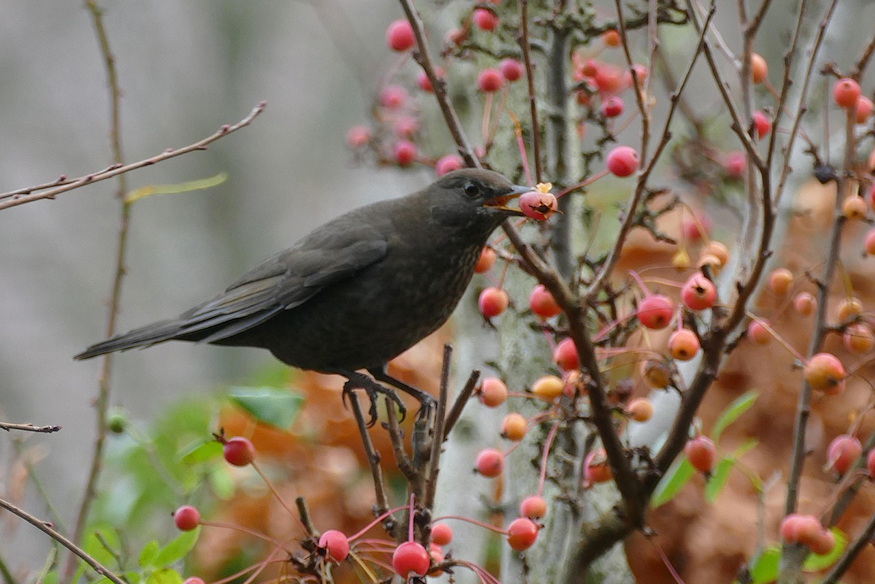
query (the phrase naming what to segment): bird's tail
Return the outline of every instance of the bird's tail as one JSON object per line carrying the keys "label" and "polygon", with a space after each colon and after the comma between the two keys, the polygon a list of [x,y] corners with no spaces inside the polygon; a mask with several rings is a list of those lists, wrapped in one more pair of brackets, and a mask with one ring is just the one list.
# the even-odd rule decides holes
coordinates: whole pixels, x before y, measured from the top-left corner
{"label": "bird's tail", "polygon": [[176,319],[159,322],[144,326],[93,345],[73,358],[77,360],[89,359],[101,355],[118,351],[122,351],[138,347],[145,347],[173,339],[187,340],[183,330],[184,321]]}

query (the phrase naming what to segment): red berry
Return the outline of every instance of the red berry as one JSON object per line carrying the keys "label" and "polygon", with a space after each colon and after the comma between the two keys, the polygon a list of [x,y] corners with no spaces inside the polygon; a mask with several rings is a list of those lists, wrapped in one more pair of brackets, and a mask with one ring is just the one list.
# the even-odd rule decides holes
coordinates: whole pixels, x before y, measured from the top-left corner
{"label": "red berry", "polygon": [[867,255],[875,255],[875,228],[871,228],[866,234],[864,242],[864,248]]}
{"label": "red berry", "polygon": [[523,77],[524,69],[522,63],[514,59],[507,58],[499,62],[499,70],[505,79],[510,82],[514,82]]}
{"label": "red berry", "polygon": [[868,452],[866,466],[870,479],[875,479],[875,449],[873,449]]}
{"label": "red berry", "polygon": [[379,98],[380,105],[388,109],[396,109],[405,104],[409,97],[408,92],[403,87],[396,85],[387,85],[380,91]]}
{"label": "red berry", "polygon": [[579,71],[580,77],[594,77],[598,71],[600,67],[599,61],[592,59],[588,59],[580,65]]}
{"label": "red berry", "polygon": [[173,514],[174,523],[179,530],[184,531],[192,531],[200,525],[200,512],[194,507],[189,505],[185,505],[178,508]]}
{"label": "red berry", "polygon": [[740,179],[743,175],[747,163],[745,153],[741,151],[735,151],[727,154],[724,160],[723,164],[726,174],[733,179]]}
{"label": "red berry", "polygon": [[612,479],[612,472],[610,466],[607,461],[606,454],[603,448],[589,453],[585,459],[584,466],[584,478],[587,484],[594,484],[606,482]]}
{"label": "red berry", "polygon": [[480,8],[475,8],[472,18],[475,25],[478,28],[485,31],[493,31],[498,25],[499,20],[497,15],[488,9]]}
{"label": "red berry", "polygon": [[337,530],[326,530],[319,539],[318,546],[324,551],[328,558],[337,563],[343,562],[348,555],[350,548],[348,539],[343,533]]}
{"label": "red berry", "polygon": [[538,284],[533,289],[529,297],[529,304],[530,308],[534,314],[542,318],[549,318],[557,315],[561,313],[561,309],[552,295],[542,284]]}
{"label": "red berry", "polygon": [[685,455],[692,466],[697,470],[703,473],[710,473],[714,466],[716,459],[716,449],[713,442],[708,438],[703,435],[688,441],[684,448]]}
{"label": "red berry", "polygon": [[681,297],[685,305],[692,310],[704,310],[713,307],[717,298],[717,293],[715,285],[701,274],[697,273],[689,278],[684,284],[681,290]]}
{"label": "red berry", "polygon": [[660,294],[651,294],[643,299],[639,304],[636,315],[640,323],[646,328],[655,330],[665,328],[671,321],[675,311],[675,304],[667,297]]}
{"label": "red berry", "polygon": [[526,420],[520,413],[513,412],[506,415],[501,424],[501,436],[506,439],[513,441],[520,441],[525,435],[527,431],[527,424]]}
{"label": "red berry", "polygon": [[543,497],[532,495],[523,499],[520,504],[520,514],[522,517],[535,518],[541,518],[545,516],[547,511],[547,505],[546,501]]}
{"label": "red berry", "polygon": [[553,352],[553,362],[557,364],[562,371],[576,370],[579,366],[577,350],[571,337],[564,339],[557,344]]}
{"label": "red berry", "polygon": [[435,172],[437,176],[442,176],[447,173],[452,171],[461,169],[464,165],[462,158],[456,154],[449,154],[440,158],[435,165]]}
{"label": "red berry", "polygon": [[833,98],[837,105],[842,108],[848,109],[856,106],[858,98],[861,94],[861,90],[859,84],[851,78],[842,78],[837,81],[833,88]]}
{"label": "red berry", "polygon": [[668,346],[669,352],[674,359],[681,361],[687,361],[693,358],[698,352],[700,348],[700,342],[697,336],[692,330],[685,328],[680,328],[669,337]]}
{"label": "red berry", "polygon": [[557,211],[558,207],[558,202],[555,196],[551,193],[544,193],[537,191],[531,191],[521,195],[518,200],[519,208],[527,217],[541,221],[545,220]]}
{"label": "red berry", "polygon": [[399,545],[393,553],[392,560],[392,564],[394,571],[406,581],[412,576],[422,577],[427,573],[430,566],[431,559],[429,553],[423,546],[416,542],[412,541],[408,541]]}
{"label": "red berry", "polygon": [[487,318],[498,316],[505,311],[509,304],[509,297],[505,290],[495,287],[488,287],[483,290],[479,296],[478,301],[478,306],[481,313]]}
{"label": "red berry", "polygon": [[409,22],[403,18],[390,23],[386,31],[386,40],[388,47],[392,50],[400,52],[405,51],[413,47],[415,43],[415,38],[413,30]]}
{"label": "red berry", "polygon": [[248,438],[242,437],[234,437],[225,441],[223,445],[223,456],[228,463],[237,466],[246,466],[253,462],[255,455],[255,449],[252,443]]}
{"label": "red berry", "polygon": [[477,456],[475,466],[477,472],[486,477],[490,478],[494,478],[498,476],[502,473],[504,464],[504,455],[499,450],[491,448],[487,448],[480,451]]}
{"label": "red berry", "polygon": [[477,83],[479,90],[488,93],[498,91],[504,85],[504,78],[498,69],[488,68],[481,71],[478,75]]}
{"label": "red berry", "polygon": [[478,398],[481,402],[488,407],[496,407],[502,404],[506,401],[508,394],[508,389],[505,383],[500,379],[492,377],[487,377],[483,379],[477,392]]}
{"label": "red berry", "polygon": [[416,82],[418,87],[423,91],[428,93],[433,92],[433,88],[429,79],[425,71],[420,71],[417,73]]}
{"label": "red berry", "polygon": [[532,546],[537,538],[538,531],[538,527],[534,522],[527,518],[518,518],[511,522],[507,529],[507,541],[511,548],[517,551],[522,551]]}
{"label": "red berry", "polygon": [[766,80],[768,73],[768,66],[766,60],[760,55],[752,52],[750,62],[750,69],[751,77],[754,83],[757,84],[761,83]]}
{"label": "red berry", "polygon": [[406,140],[400,140],[394,145],[393,154],[396,164],[403,167],[411,165],[416,159],[418,151],[416,146],[413,142]]}
{"label": "red berry", "polygon": [[695,217],[691,217],[685,216],[682,221],[681,228],[684,238],[688,241],[693,242],[697,242],[702,239],[704,235],[709,235],[711,230],[711,221],[707,214],[701,213],[697,213]]}
{"label": "red berry", "polygon": [[369,142],[372,135],[371,131],[368,127],[361,125],[357,125],[350,128],[347,133],[346,138],[347,143],[351,148],[358,149],[366,146]]}
{"label": "red berry", "polygon": [[621,89],[623,85],[624,73],[622,69],[606,63],[599,63],[595,72],[591,79],[597,90],[603,93],[614,93]]}
{"label": "red berry", "polygon": [[419,128],[419,120],[413,116],[399,116],[392,122],[393,129],[396,135],[403,138],[409,138],[415,134]]}
{"label": "red berry", "polygon": [[600,109],[603,116],[607,118],[611,118],[616,117],[622,114],[624,110],[624,102],[619,96],[611,96],[602,101]]}
{"label": "red berry", "polygon": [[858,97],[855,109],[855,120],[857,124],[865,124],[873,110],[873,104],[872,100],[865,96],[862,95]]}
{"label": "red berry", "polygon": [[819,353],[812,356],[803,368],[803,376],[805,380],[811,388],[817,391],[823,391],[831,395],[839,393],[844,390],[844,380],[846,376],[845,370],[840,360],[830,353]]}
{"label": "red berry", "polygon": [[839,435],[830,442],[827,451],[827,468],[831,468],[841,475],[845,474],[862,454],[862,446],[859,440],[855,437],[847,435]]}
{"label": "red berry", "polygon": [[612,29],[607,31],[602,34],[601,38],[604,44],[609,47],[616,47],[621,46],[622,40],[617,30]]}
{"label": "red berry", "polygon": [[606,160],[606,166],[609,171],[616,176],[621,177],[626,177],[631,175],[638,169],[640,162],[638,154],[634,148],[627,146],[616,146],[608,154]]}
{"label": "red berry", "polygon": [[496,260],[497,255],[495,251],[488,247],[484,247],[481,252],[474,269],[475,273],[484,273],[490,269]]}
{"label": "red berry", "polygon": [[762,138],[768,134],[771,130],[772,125],[771,120],[762,112],[756,110],[753,114],[753,122],[757,137]]}
{"label": "red berry", "polygon": [[452,527],[445,523],[437,523],[432,525],[431,530],[431,542],[438,545],[443,546],[448,544],[452,541],[453,535]]}

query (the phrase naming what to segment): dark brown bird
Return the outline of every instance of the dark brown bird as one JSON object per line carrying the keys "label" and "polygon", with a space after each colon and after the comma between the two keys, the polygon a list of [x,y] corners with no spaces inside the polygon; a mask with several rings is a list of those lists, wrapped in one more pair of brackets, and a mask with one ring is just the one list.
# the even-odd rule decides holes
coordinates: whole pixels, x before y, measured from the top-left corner
{"label": "dark brown bird", "polygon": [[517,186],[498,173],[477,168],[451,172],[424,189],[402,198],[370,204],[342,215],[310,233],[290,249],[278,253],[237,280],[218,296],[189,310],[177,318],[153,323],[91,346],[74,358],[83,359],[171,340],[192,341],[219,345],[260,347],[270,350],[279,360],[294,367],[345,376],[354,387],[365,389],[373,399],[374,390],[392,394],[357,370],[367,369],[375,378],[413,394],[424,403],[431,398],[385,374],[386,363],[440,327],[450,316],[472,277],[474,265],[489,235],[506,217],[522,213],[504,206],[508,200],[531,189]]}

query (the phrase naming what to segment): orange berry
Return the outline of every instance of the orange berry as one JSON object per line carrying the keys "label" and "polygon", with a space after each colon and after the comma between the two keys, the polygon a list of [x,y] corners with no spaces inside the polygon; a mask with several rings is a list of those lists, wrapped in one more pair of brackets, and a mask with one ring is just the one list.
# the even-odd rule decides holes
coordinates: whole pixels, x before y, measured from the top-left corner
{"label": "orange berry", "polygon": [[633,420],[637,422],[644,422],[650,419],[653,414],[653,406],[649,399],[643,398],[638,398],[629,402],[626,408],[626,412],[630,417]]}
{"label": "orange berry", "polygon": [[514,412],[506,415],[501,425],[501,436],[512,441],[521,441],[527,432],[527,423],[525,418],[519,413]]}
{"label": "orange berry", "polygon": [[793,276],[791,271],[785,268],[779,268],[772,271],[769,277],[769,288],[776,296],[783,296],[787,294],[793,282]]}
{"label": "orange berry", "polygon": [[565,384],[561,378],[553,375],[549,375],[538,378],[532,385],[532,393],[537,396],[545,400],[550,401],[561,395]]}
{"label": "orange berry", "polygon": [[757,84],[761,83],[766,80],[768,73],[768,66],[766,60],[760,55],[752,52],[750,62],[750,69],[751,77],[754,83]]}
{"label": "orange berry", "polygon": [[698,337],[692,330],[685,328],[681,328],[674,332],[670,337],[668,343],[668,350],[672,357],[680,361],[687,361],[693,358],[698,352],[700,348],[700,343]]}

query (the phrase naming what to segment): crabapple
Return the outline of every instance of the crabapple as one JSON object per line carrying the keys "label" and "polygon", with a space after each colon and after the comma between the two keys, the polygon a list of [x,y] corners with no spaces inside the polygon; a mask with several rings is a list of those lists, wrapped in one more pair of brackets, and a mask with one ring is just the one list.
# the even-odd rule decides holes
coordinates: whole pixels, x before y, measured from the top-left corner
{"label": "crabapple", "polygon": [[472,19],[477,28],[486,31],[493,31],[498,25],[499,20],[497,15],[490,10],[482,8],[476,8],[473,13]]}
{"label": "crabapple", "polygon": [[501,424],[501,436],[512,441],[520,441],[525,435],[527,431],[527,424],[526,420],[520,413],[513,412],[506,415]]}
{"label": "crabapple", "polygon": [[777,268],[770,273],[768,285],[772,293],[778,296],[783,296],[787,294],[793,282],[793,276],[791,271],[785,268]]}
{"label": "crabapple", "polygon": [[505,311],[509,303],[509,297],[506,291],[500,288],[494,287],[487,287],[480,294],[478,300],[478,306],[482,314],[487,318],[498,316]]}
{"label": "crabapple", "polygon": [[771,120],[764,113],[759,111],[755,111],[752,116],[753,120],[753,123],[757,137],[762,138],[768,134],[771,130],[772,124]]}
{"label": "crabapple", "polygon": [[537,538],[538,532],[538,527],[531,519],[520,517],[511,522],[507,529],[507,540],[510,547],[516,551],[522,551],[532,546]]}
{"label": "crabapple", "polygon": [[750,68],[751,78],[754,84],[759,84],[766,80],[768,73],[768,66],[766,60],[760,55],[756,53],[751,53],[750,64]]}
{"label": "crabapple", "polygon": [[517,59],[507,58],[499,62],[499,70],[505,79],[510,82],[514,82],[522,78],[524,71],[523,65]]}
{"label": "crabapple", "polygon": [[845,474],[862,454],[862,446],[859,440],[855,437],[848,435],[839,435],[831,441],[827,449],[827,468],[831,468],[841,475]]}
{"label": "crabapple", "polygon": [[691,465],[697,470],[703,473],[710,473],[714,466],[716,459],[716,449],[713,442],[705,436],[699,436],[688,441],[684,448],[684,452]]}
{"label": "crabapple", "polygon": [[817,518],[812,515],[791,513],[782,520],[779,531],[783,540],[789,543],[799,543],[806,545],[821,532],[823,528]]}
{"label": "crabapple", "polygon": [[831,530],[823,528],[816,536],[809,541],[807,545],[811,552],[818,555],[824,555],[832,551],[835,546],[836,541],[833,533]]}
{"label": "crabapple", "polygon": [[553,352],[553,361],[564,371],[576,370],[579,366],[578,353],[573,341],[570,337],[564,339],[557,344]]}
{"label": "crabapple", "polygon": [[646,328],[655,330],[664,328],[670,324],[675,311],[675,304],[666,296],[659,294],[651,294],[646,297],[639,303],[636,315],[640,323]]}
{"label": "crabapple", "polygon": [[544,498],[536,495],[532,495],[523,499],[520,504],[520,514],[522,517],[533,518],[541,518],[545,516],[547,511],[547,503]]}
{"label": "crabapple", "polygon": [[584,477],[586,482],[590,484],[594,484],[606,482],[612,479],[612,471],[607,459],[604,449],[600,449],[590,452],[586,457],[584,463]]}
{"label": "crabapple", "polygon": [[408,100],[409,96],[407,92],[403,87],[396,85],[387,85],[380,91],[379,98],[380,105],[388,109],[396,109],[400,107]]}
{"label": "crabapple", "polygon": [[692,310],[704,310],[712,307],[716,301],[717,293],[715,285],[709,279],[698,273],[691,276],[683,285],[681,291],[681,297],[685,305]]}
{"label": "crabapple", "polygon": [[614,29],[611,29],[606,31],[601,35],[601,39],[604,44],[609,47],[616,47],[621,46],[622,40],[618,31]]}
{"label": "crabapple", "polygon": [[637,422],[644,422],[648,420],[652,417],[654,408],[651,401],[645,398],[636,398],[628,403],[625,410],[627,415],[633,420]]}
{"label": "crabapple", "polygon": [[855,120],[857,124],[864,124],[872,113],[874,107],[872,100],[865,96],[862,95],[858,97],[855,109]]}
{"label": "crabapple", "polygon": [[441,546],[445,545],[451,542],[453,537],[453,532],[451,527],[445,523],[434,523],[431,528],[431,542]]}
{"label": "crabapple", "polygon": [[387,44],[391,50],[399,52],[406,51],[415,45],[415,36],[411,25],[405,18],[391,22],[386,31],[386,40]]}
{"label": "crabapple", "polygon": [[803,371],[803,377],[812,389],[819,391],[823,391],[829,394],[840,393],[844,388],[844,380],[846,376],[845,368],[839,359],[835,355],[823,352],[813,355],[804,366]]}
{"label": "crabapple", "polygon": [[488,407],[496,407],[502,404],[506,401],[508,394],[508,389],[505,383],[500,379],[493,377],[487,377],[483,379],[477,392],[478,397],[481,402]]}
{"label": "crabapple", "polygon": [[483,70],[478,74],[477,83],[478,88],[483,92],[489,93],[497,91],[502,88],[504,81],[502,74],[496,69],[488,68]]}
{"label": "crabapple", "polygon": [[599,63],[595,72],[592,76],[592,82],[599,91],[603,93],[613,93],[622,89],[624,72],[623,70],[615,66],[605,63]]}
{"label": "crabapple", "polygon": [[702,251],[703,255],[711,255],[718,259],[720,267],[726,264],[729,258],[729,251],[726,245],[717,241],[713,240],[708,243]]}
{"label": "crabapple", "polygon": [[464,163],[460,156],[456,154],[448,154],[437,160],[435,167],[435,172],[437,176],[442,176],[447,173],[452,171],[461,169],[464,165]]}
{"label": "crabapple", "polygon": [[847,109],[856,106],[858,97],[861,95],[861,90],[859,85],[855,80],[848,78],[838,79],[833,87],[833,96],[834,100],[839,107]]}
{"label": "crabapple", "polygon": [[761,319],[757,320],[753,320],[748,324],[746,333],[749,339],[750,339],[755,343],[761,345],[766,345],[772,340],[772,336],[768,328],[768,322]]}
{"label": "crabapple", "polygon": [[849,220],[859,220],[864,219],[868,210],[868,206],[864,198],[859,196],[854,195],[847,198],[843,203],[842,208],[842,212],[845,218]]}
{"label": "crabapple", "polygon": [[536,191],[531,191],[521,195],[518,200],[519,208],[527,217],[541,221],[545,220],[557,211],[558,207],[558,202],[554,194],[548,192],[546,193]]}
{"label": "crabapple", "polygon": [[416,146],[413,142],[406,140],[399,140],[395,145],[393,151],[393,155],[396,163],[400,166],[410,166],[415,160],[418,152]]}
{"label": "crabapple", "polygon": [[730,178],[737,179],[741,178],[747,165],[746,158],[746,154],[742,151],[735,151],[727,154],[723,161],[723,166],[726,173]]}
{"label": "crabapple", "polygon": [[420,544],[414,541],[408,541],[399,545],[393,553],[392,560],[392,567],[395,572],[407,581],[411,575],[422,577],[427,573],[431,563],[431,558],[427,550]]}
{"label": "crabapple", "polygon": [[861,301],[854,297],[848,297],[841,301],[837,309],[837,316],[839,320],[843,322],[853,318],[861,314],[863,310],[863,306]]}
{"label": "crabapple", "polygon": [[551,401],[563,393],[564,383],[562,379],[553,375],[548,375],[541,377],[534,382],[531,390],[534,395],[548,401]]}
{"label": "crabapple", "polygon": [[609,171],[616,176],[621,177],[627,177],[631,175],[638,169],[640,161],[637,151],[632,147],[620,145],[613,148],[608,154],[606,160],[606,166]]}
{"label": "crabapple", "polygon": [[490,269],[496,260],[497,254],[492,248],[484,247],[481,251],[474,269],[475,273],[484,273]]}
{"label": "crabapple", "polygon": [[343,533],[337,530],[326,530],[320,537],[318,541],[318,547],[324,550],[327,557],[336,563],[343,562],[348,555],[350,548],[348,539]]}
{"label": "crabapple", "polygon": [[534,314],[542,318],[549,318],[558,315],[562,311],[552,294],[542,284],[538,284],[533,289],[529,297],[529,304],[530,308]]}
{"label": "crabapple", "polygon": [[801,292],[795,296],[793,302],[794,309],[799,314],[803,316],[808,316],[812,314],[816,306],[816,301],[813,295],[807,292]]}
{"label": "crabapple", "polygon": [[843,344],[848,351],[855,354],[861,354],[869,352],[875,344],[875,335],[869,325],[862,323],[855,323],[846,327],[843,336]]}
{"label": "crabapple", "polygon": [[233,437],[223,442],[223,456],[228,463],[235,466],[246,466],[253,462],[255,455],[255,449],[252,443],[248,438],[242,437]]}
{"label": "crabapple", "polygon": [[189,505],[183,505],[173,512],[172,516],[175,524],[178,529],[182,531],[192,531],[200,525],[200,514],[197,508]]}
{"label": "crabapple", "polygon": [[680,328],[669,337],[668,344],[668,348],[669,352],[674,359],[681,361],[687,361],[693,358],[698,352],[700,348],[700,342],[696,334],[692,330],[685,328]]}
{"label": "crabapple", "polygon": [[867,457],[866,466],[870,479],[875,479],[875,448],[869,451]]}
{"label": "crabapple", "polygon": [[864,248],[867,255],[875,255],[875,228],[871,228],[866,234],[864,241]]}
{"label": "crabapple", "polygon": [[602,115],[607,118],[611,118],[616,117],[622,114],[624,110],[624,103],[621,97],[615,96],[611,96],[601,102],[600,110]]}
{"label": "crabapple", "polygon": [[491,448],[487,448],[480,451],[476,458],[475,467],[478,473],[486,477],[491,478],[499,476],[502,472],[504,465],[504,455],[499,450]]}
{"label": "crabapple", "polygon": [[349,129],[346,136],[347,145],[354,149],[358,149],[367,145],[373,135],[371,131],[367,126],[357,125]]}

